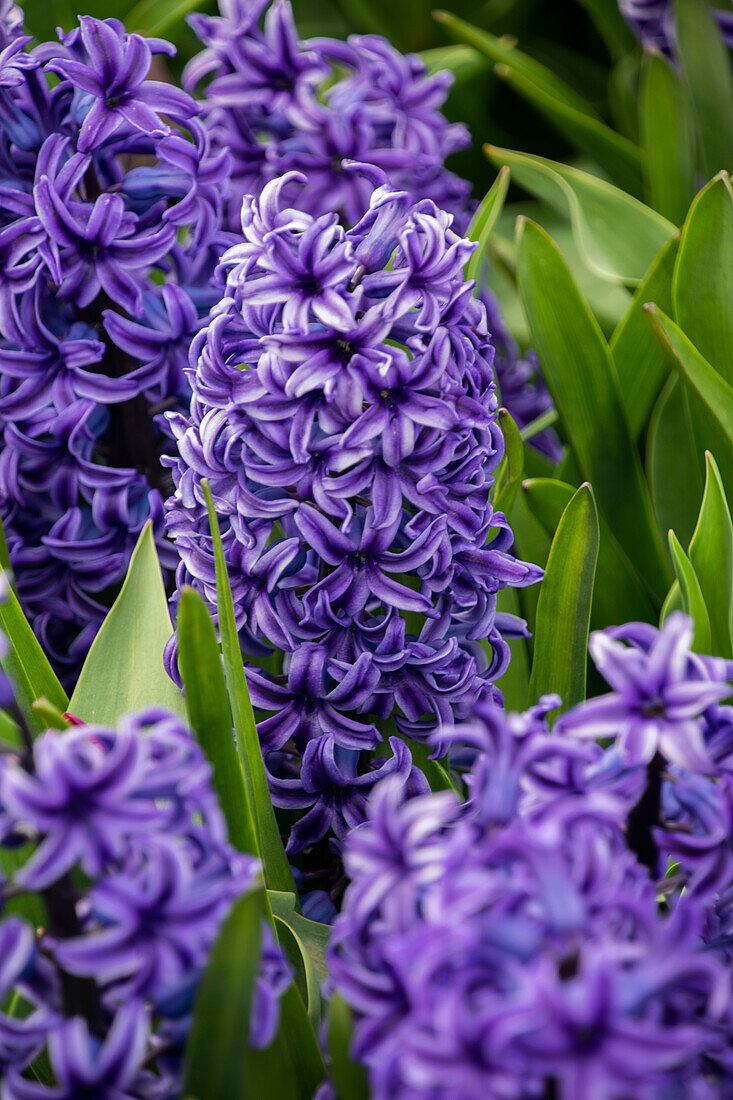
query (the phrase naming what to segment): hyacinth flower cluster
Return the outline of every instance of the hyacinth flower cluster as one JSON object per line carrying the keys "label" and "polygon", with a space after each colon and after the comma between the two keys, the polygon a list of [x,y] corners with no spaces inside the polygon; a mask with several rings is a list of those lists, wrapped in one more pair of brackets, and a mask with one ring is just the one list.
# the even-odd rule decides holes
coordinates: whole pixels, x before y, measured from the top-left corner
{"label": "hyacinth flower cluster", "polygon": [[152,61],[175,50],[165,42],[126,33],[119,21],[81,17],[77,28],[33,49],[10,8],[3,15],[4,46],[0,58],[0,507],[22,604],[52,660],[67,682],[72,679],[124,575],[141,526],[152,518],[165,566],[174,564],[164,541],[164,502],[170,482],[158,459],[169,443],[161,413],[188,402],[184,368],[190,341],[217,295],[210,286],[216,260],[226,242],[220,228],[227,157],[214,151],[191,96],[167,83],[147,79]]}
{"label": "hyacinth flower cluster", "polygon": [[[340,837],[361,818],[365,796],[379,778],[395,771],[409,790],[424,785],[402,737],[426,743],[437,725],[463,718],[476,698],[501,699],[494,685],[510,659],[506,635],[525,629],[519,621],[495,610],[499,589],[535,583],[541,571],[511,556],[512,535],[505,518],[488,500],[503,450],[484,312],[462,270],[473,246],[453,232],[449,215],[383,183],[374,190],[367,215],[347,232],[334,214],[315,217],[283,204],[283,193],[305,181],[291,174],[273,182],[243,207],[243,241],[224,255],[228,293],[192,345],[191,414],[169,416],[180,454],[172,469],[177,491],[168,506],[168,529],[180,556],[178,584],[191,583],[216,607],[214,558],[201,481],[208,478],[220,523],[242,646],[260,667],[247,673],[253,703],[264,716],[258,727],[276,805],[296,811],[288,849],[293,853],[333,832]],[[374,169],[356,165],[349,169],[374,181]]]}
{"label": "hyacinth flower cluster", "polygon": [[[306,175],[308,187],[289,186],[284,192],[287,203],[317,217],[335,210],[346,229],[355,226],[367,211],[375,180],[349,171],[348,162],[357,161],[379,167],[396,190],[408,191],[415,199],[429,198],[454,217],[454,230],[465,234],[475,205],[470,196],[470,185],[446,168],[446,159],[471,143],[465,125],[449,123],[441,112],[454,76],[448,71],[429,74],[420,55],[403,55],[385,39],[374,35],[351,35],[346,42],[329,38],[300,40],[289,0],[221,0],[219,16],[193,15],[188,20],[206,48],[187,65],[183,81],[190,91],[202,90],[202,116],[215,148],[227,151],[231,160],[231,186],[227,227],[238,232],[243,196],[260,193],[267,182],[292,170]],[[521,428],[550,408],[551,401],[534,356],[523,358],[505,326],[498,304],[488,290],[481,291],[497,353],[494,365],[502,401]],[[553,432],[544,431],[536,444],[555,460],[560,448]]]}
{"label": "hyacinth flower cluster", "polygon": [[[676,37],[674,19],[674,5],[668,0],[619,0],[619,7],[627,21],[645,46],[657,48],[666,54],[671,55]],[[733,13],[715,8],[715,15],[724,39],[729,47],[733,47]]]}
{"label": "hyacinth flower cluster", "polygon": [[733,1004],[730,979],[733,881],[731,838],[733,742],[733,709],[723,701],[733,693],[731,663],[691,654],[692,623],[678,612],[660,629],[634,623],[593,637],[592,655],[613,691],[568,711],[551,727],[547,716],[561,701],[548,695],[524,715],[505,714],[480,703],[469,722],[443,734],[477,750],[463,806],[450,791],[407,799],[398,784],[386,779],[371,796],[367,821],[352,833],[345,846],[345,866],[352,881],[335,924],[328,959],[334,985],[356,1011],[354,1056],[367,1065],[374,1100],[502,1097],[623,1098],[718,1097],[727,1094],[732,1072]]}
{"label": "hyacinth flower cluster", "polygon": [[[20,915],[5,915],[0,924],[0,1077],[5,1100],[75,1100],[82,1095],[107,1100],[179,1097],[183,1052],[197,986],[215,937],[234,900],[259,883],[259,862],[231,848],[203,754],[179,719],[162,710],[154,708],[121,719],[117,729],[77,725],[66,731],[51,731],[15,752],[7,748],[0,759],[0,847],[25,853],[13,875],[0,883],[2,900],[35,895],[47,918],[38,929]],[[277,1028],[280,997],[291,981],[290,970],[266,926],[255,988],[250,1039],[254,1046],[267,1046]],[[46,1087],[25,1069],[42,1055],[47,1057],[57,1085]],[[27,1007],[19,1014],[16,997]]]}

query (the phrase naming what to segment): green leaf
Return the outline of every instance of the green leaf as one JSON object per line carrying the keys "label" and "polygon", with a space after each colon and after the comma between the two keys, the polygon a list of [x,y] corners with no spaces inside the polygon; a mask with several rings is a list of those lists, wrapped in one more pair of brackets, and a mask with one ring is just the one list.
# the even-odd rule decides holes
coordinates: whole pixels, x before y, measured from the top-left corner
{"label": "green leaf", "polygon": [[484,149],[493,163],[507,167],[511,170],[514,181],[564,215],[569,214],[576,244],[589,268],[604,279],[630,285],[638,284],[661,249],[675,232],[675,226],[659,214],[628,194],[602,179],[573,167],[539,157],[486,145]]}
{"label": "green leaf", "polygon": [[33,712],[32,705],[35,700],[45,698],[60,711],[67,711],[69,707],[67,696],[53,671],[21,608],[14,591],[9,587],[6,597],[0,603],[0,628],[7,639],[8,647],[6,655],[0,660],[3,669],[11,678],[15,691],[16,701],[31,732],[40,733],[46,728],[39,716]]}
{"label": "green leaf", "polygon": [[264,1050],[253,1049],[248,1042],[254,988],[260,961],[263,922],[265,915],[264,892],[259,889],[246,894],[236,902],[223,927],[213,948],[196,997],[193,1020],[187,1046],[182,1095],[193,1100],[258,1100],[266,1095],[293,1100],[301,1096],[292,1063],[284,1053],[280,1035]]}
{"label": "green leaf", "polygon": [[592,105],[550,69],[521,51],[503,39],[470,24],[450,13],[436,10],[433,15],[437,22],[443,25],[452,37],[469,45],[485,55],[496,64],[502,64],[522,75],[537,88],[559,102],[568,105],[594,119],[600,119]]}
{"label": "green leaf", "polygon": [[[733,384],[733,194],[730,178],[722,172],[698,194],[691,207],[682,232],[674,279],[674,314],[676,321],[692,342],[728,383]],[[727,113],[733,120],[733,110]]]}
{"label": "green leaf", "polygon": [[328,975],[325,959],[325,952],[330,936],[330,927],[304,917],[295,910],[295,896],[286,892],[267,891],[275,923],[276,932],[281,945],[286,949],[298,975],[298,983],[313,1027],[317,1029],[321,1021],[321,987]]}
{"label": "green leaf", "polygon": [[329,1004],[328,1019],[328,1046],[331,1062],[331,1079],[336,1092],[337,1100],[369,1100],[369,1085],[364,1067],[351,1060],[351,1048],[353,1040],[353,1016],[350,1006],[338,993],[333,993]]}
{"label": "green leaf", "polygon": [[283,846],[269,791],[262,753],[248,690],[238,635],[232,595],[215,507],[208,481],[202,480],[202,488],[205,496],[214,549],[216,578],[218,619],[227,684],[236,737],[236,744],[254,819],[259,849],[263,860],[266,885],[271,889],[295,893],[295,886]]}
{"label": "green leaf", "polygon": [[648,488],[625,418],[613,361],[605,340],[555,244],[539,226],[525,221],[520,229],[519,260],[519,284],[534,341],[553,400],[583,476],[591,482],[599,508],[658,604],[662,603],[671,581],[667,559],[653,513]]}
{"label": "green leaf", "polygon": [[476,293],[480,291],[482,271],[486,260],[490,238],[495,225],[503,207],[509,185],[510,173],[508,169],[501,168],[496,179],[482,201],[471,222],[467,235],[472,241],[476,241],[478,246],[467,262],[465,273],[466,280],[476,280]]}
{"label": "green leaf", "polygon": [[[510,711],[522,711],[526,709],[530,671],[530,657],[528,639],[521,637],[508,639],[511,656],[507,670],[496,683],[504,697],[506,709]],[[497,611],[504,613],[508,613],[523,617],[523,612],[520,601],[519,589],[504,588],[497,595]],[[491,657],[490,645],[487,641],[484,645],[488,656]]]}
{"label": "green leaf", "polygon": [[731,625],[733,621],[733,525],[720,474],[713,456],[706,452],[706,483],[698,520],[689,548],[689,558],[698,580],[703,600],[707,609],[711,634],[711,653],[728,658],[733,657],[733,635]]}
{"label": "green leaf", "polygon": [[669,545],[672,558],[685,612],[692,617],[694,624],[693,648],[695,652],[707,654],[711,653],[711,628],[707,610],[698,579],[691,563],[674,532],[669,530]]}
{"label": "green leaf", "polygon": [[125,17],[125,24],[128,31],[150,36],[158,36],[163,34],[180,21],[191,11],[195,8],[200,7],[200,0],[140,0]]}
{"label": "green leaf", "polygon": [[214,626],[204,600],[192,587],[186,585],[181,589],[177,620],[178,662],[183,682],[189,722],[212,767],[214,787],[228,826],[229,839],[238,850],[260,855],[248,793],[234,739],[232,719],[219,647]]}
{"label": "green leaf", "polygon": [[655,406],[650,420],[646,452],[646,466],[655,513],[661,531],[676,530],[683,541],[688,542],[695,524],[703,489],[702,477],[696,460],[688,409],[683,387],[678,378],[673,376],[669,380]]}
{"label": "green leaf", "polygon": [[676,16],[677,48],[690,91],[698,126],[705,177],[709,178],[722,169],[730,169],[733,164],[733,77],[731,73],[730,56],[707,0],[675,0],[674,8]]}
{"label": "green leaf", "polygon": [[651,333],[644,312],[644,306],[651,301],[666,311],[672,310],[672,281],[679,240],[677,235],[665,245],[652,264],[646,276],[638,288],[628,309],[611,337],[610,346],[616,368],[620,391],[632,439],[637,440],[645,427],[657,397],[669,372],[668,359]]}
{"label": "green leaf", "polygon": [[685,83],[659,51],[650,50],[645,53],[641,74],[640,103],[640,129],[644,154],[646,197],[652,206],[676,225],[680,225],[695,194],[696,156],[696,133],[689,92]]}
{"label": "green leaf", "polygon": [[524,448],[521,436],[514,420],[505,408],[500,408],[498,415],[498,422],[503,434],[505,445],[505,454],[496,477],[494,506],[496,510],[506,513],[510,510],[523,476],[524,462]]}
{"label": "green leaf", "polygon": [[[591,629],[600,629],[630,621],[653,621],[656,617],[654,608],[631,562],[617,541],[604,519],[599,517],[599,544],[591,616]],[[553,479],[529,479],[522,484],[522,493],[531,512],[547,531],[550,537],[554,535],[563,513],[575,491],[572,486]]]}
{"label": "green leaf", "polygon": [[[178,689],[166,672],[164,665],[164,649],[173,631],[151,524],[149,520],[143,528],[132,556],[124,584],[92,644],[67,710],[89,724],[114,725],[122,715],[154,704],[186,717],[185,705]],[[54,699],[45,691],[46,696],[55,703]]]}
{"label": "green leaf", "polygon": [[535,703],[543,694],[558,693],[561,697],[563,711],[584,699],[586,690],[587,648],[594,581],[599,544],[599,524],[591,487],[586,483],[577,490],[564,510],[552,543],[538,602],[533,661],[529,690],[529,703]]}
{"label": "green leaf", "polygon": [[713,368],[678,326],[660,310],[651,304],[646,307],[646,314],[656,337],[676,368],[703,401],[729,440],[733,442],[733,386],[729,385],[718,371]]}

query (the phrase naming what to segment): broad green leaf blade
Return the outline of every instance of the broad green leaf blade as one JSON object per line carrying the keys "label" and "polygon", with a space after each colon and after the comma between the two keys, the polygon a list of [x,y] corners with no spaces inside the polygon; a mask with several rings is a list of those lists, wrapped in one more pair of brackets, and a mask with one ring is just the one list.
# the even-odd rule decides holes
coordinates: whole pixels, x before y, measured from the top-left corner
{"label": "broad green leaf blade", "polygon": [[318,980],[310,958],[304,945],[292,927],[275,914],[273,920],[278,942],[290,961],[295,973],[295,981],[303,1001],[306,1006],[310,1022],[314,1029],[318,1028],[321,1015],[321,1000]]}
{"label": "broad green leaf blade", "polygon": [[87,723],[114,725],[122,715],[153,705],[163,707],[183,717],[187,713],[181,694],[164,668],[164,649],[173,632],[162,576],[153,536],[152,524],[149,520],[143,528],[132,556],[125,581],[117,598],[92,644],[67,710]]}
{"label": "broad green leaf blade", "polygon": [[729,658],[733,657],[733,638],[731,634],[731,618],[733,614],[733,525],[720,474],[713,456],[708,452],[706,456],[706,484],[697,525],[689,547],[689,558],[696,575],[708,614],[713,654]]}
{"label": "broad green leaf blade", "polygon": [[674,279],[673,295],[675,320],[692,342],[729,384],[733,385],[733,193],[729,176],[722,173],[697,195],[683,227]]}
{"label": "broad green leaf blade", "polygon": [[606,181],[579,169],[543,158],[487,145],[484,150],[494,164],[509,167],[514,181],[564,215],[569,214],[576,244],[589,268],[604,279],[634,286],[642,280],[660,250],[676,231],[674,225],[655,211]]}
{"label": "broad green leaf blade", "polygon": [[664,310],[672,311],[672,281],[679,240],[674,236],[663,248],[652,264],[646,276],[638,288],[628,310],[611,337],[610,346],[616,368],[621,396],[632,439],[637,440],[645,427],[659,393],[670,370],[668,359],[650,331],[644,312],[644,306],[651,301]]}
{"label": "broad green leaf blade", "polygon": [[509,185],[510,173],[508,169],[501,168],[496,179],[482,201],[471,222],[467,235],[473,241],[477,242],[478,246],[467,262],[465,273],[466,280],[476,280],[476,294],[480,290],[482,273],[486,259],[491,235],[503,207]]}
{"label": "broad green leaf blade", "polygon": [[695,455],[695,447],[683,385],[678,378],[673,376],[669,380],[656,404],[650,419],[646,451],[646,466],[654,508],[660,531],[674,529],[685,543],[689,542],[696,521],[703,489],[703,482]]}
{"label": "broad green leaf blade", "polygon": [[209,483],[204,479],[202,486],[206,500],[215,556],[218,619],[229,697],[236,736],[236,744],[253,814],[259,849],[264,866],[265,881],[268,888],[295,893],[295,886],[283,846],[269,791],[264,763],[248,689],[237,631],[234,607],[217,517]]}
{"label": "broad green leaf blade", "polygon": [[728,448],[733,444],[733,386],[729,385],[718,371],[705,359],[680,328],[668,317],[654,306],[650,304],[646,309],[652,330],[674,365],[703,401],[728,438]]}
{"label": "broad green leaf blade", "polygon": [[507,513],[511,508],[523,475],[524,463],[524,448],[521,436],[514,420],[505,408],[500,408],[498,415],[498,422],[503,434],[505,445],[505,455],[497,475],[494,506],[496,510]]}
{"label": "broad green leaf blade", "polygon": [[698,653],[711,654],[711,630],[709,618],[698,579],[691,563],[674,532],[669,530],[669,546],[682,599],[683,609],[694,620],[693,650]]}
{"label": "broad green leaf blade", "polygon": [[329,1003],[328,1018],[328,1049],[331,1061],[331,1077],[336,1093],[337,1100],[369,1100],[369,1085],[365,1070],[351,1058],[351,1049],[353,1038],[353,1015],[350,1007],[340,994],[334,992]]}
{"label": "broad green leaf blade", "polygon": [[23,612],[12,588],[8,587],[7,595],[0,603],[0,628],[8,643],[7,653],[0,662],[3,669],[10,677],[14,687],[16,701],[31,732],[40,733],[46,728],[43,722],[33,710],[32,705],[35,700],[45,698],[60,711],[67,711],[69,707],[68,698],[51,667]]}
{"label": "broad green leaf blade", "polygon": [[226,820],[231,843],[241,851],[260,855],[248,793],[239,757],[235,745],[232,719],[219,647],[214,626],[207,607],[201,596],[190,585],[181,589],[177,619],[178,659],[190,724],[213,769],[213,784]]}
{"label": "broad green leaf blade", "polygon": [[558,693],[561,697],[563,711],[584,699],[586,690],[587,648],[594,581],[599,544],[599,524],[591,487],[586,483],[576,491],[563,513],[552,543],[538,602],[533,661],[529,690],[529,703],[535,703],[543,694]]}
{"label": "broad green leaf blade", "polygon": [[677,31],[677,48],[690,92],[696,117],[705,177],[709,178],[722,169],[730,169],[733,164],[733,76],[731,72],[730,57],[707,0],[675,0],[674,7]]}
{"label": "broad green leaf blade", "polygon": [[583,476],[592,483],[598,506],[656,602],[661,605],[671,581],[667,558],[653,514],[648,488],[625,418],[612,357],[601,332],[555,244],[540,227],[531,222],[523,222],[519,250],[519,285],[536,347],[553,400]]}
{"label": "broad green leaf blade", "polygon": [[682,224],[695,193],[696,155],[695,127],[688,88],[666,59],[658,51],[646,51],[642,65],[640,99],[640,129],[644,158],[646,194],[651,206],[677,225]]}
{"label": "broad green leaf blade", "polygon": [[281,1001],[281,1027],[273,1042],[265,1050],[253,1049],[248,1041],[253,994],[260,958],[262,926],[266,911],[263,891],[259,889],[246,894],[236,902],[214,946],[195,1001],[193,1022],[187,1046],[182,1095],[193,1100],[258,1100],[269,1095],[284,1100],[311,1100],[315,1086],[312,1073],[305,1083],[298,1078],[298,1070],[291,1053],[291,1034],[286,1033],[286,1003],[291,1004],[290,993],[300,997],[293,985]]}
{"label": "broad green leaf blade", "polygon": [[[604,519],[599,517],[599,546],[591,615],[591,629],[600,629],[630,621],[652,621],[656,618],[655,610],[629,559],[617,541]],[[550,537],[554,535],[563,513],[575,491],[572,486],[553,479],[529,479],[522,484],[522,493],[531,512],[547,531]]]}
{"label": "broad green leaf blade", "polygon": [[[282,1025],[277,1039],[282,1049],[281,1058],[286,1058],[293,1067],[295,1080],[297,1084],[297,1100],[311,1100],[327,1074],[314,1029],[311,1024],[302,998],[295,984],[293,983],[282,997],[281,1004]],[[261,1095],[274,1096],[281,1096],[275,1089],[268,1092],[254,1095],[252,1100],[260,1100]]]}

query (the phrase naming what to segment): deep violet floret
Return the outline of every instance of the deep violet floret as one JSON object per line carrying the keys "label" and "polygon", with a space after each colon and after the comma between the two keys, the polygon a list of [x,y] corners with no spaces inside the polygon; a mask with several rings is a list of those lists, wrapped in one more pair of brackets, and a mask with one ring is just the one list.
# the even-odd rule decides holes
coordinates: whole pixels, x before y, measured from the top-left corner
{"label": "deep violet floret", "polygon": [[[621,12],[644,45],[654,47],[669,55],[673,53],[676,36],[674,6],[671,0],[618,0]],[[729,47],[733,47],[733,13],[715,8],[715,16],[726,43]]]}
{"label": "deep violet floret", "polygon": [[7,45],[0,54],[0,509],[22,605],[63,679],[72,680],[124,575],[140,529],[151,518],[164,565],[171,567],[174,558],[163,538],[163,501],[170,488],[159,454],[170,445],[160,414],[188,401],[184,367],[190,342],[217,296],[211,284],[216,261],[228,241],[220,227],[226,178],[226,155],[213,151],[193,98],[173,86],[147,79],[153,56],[174,52],[169,43],[126,33],[120,22],[81,16],[78,27],[54,41],[31,48],[10,6],[2,17]]}
{"label": "deep violet floret", "polygon": [[[276,805],[300,811],[288,845],[294,852],[334,831],[339,837],[359,818],[365,794],[381,773],[396,771],[412,787],[425,781],[412,768],[405,743],[384,730],[426,743],[437,725],[463,717],[476,698],[501,699],[493,685],[510,659],[506,637],[524,626],[495,609],[499,589],[536,582],[541,571],[514,558],[506,518],[489,503],[494,474],[503,453],[492,370],[493,353],[483,307],[462,275],[472,245],[452,231],[451,216],[384,183],[374,190],[367,215],[351,230],[343,230],[335,215],[312,216],[283,203],[283,192],[306,181],[289,174],[266,185],[260,198],[244,202],[243,241],[223,256],[228,293],[194,342],[189,376],[193,394],[190,416],[169,417],[181,457],[172,465],[177,490],[168,507],[168,528],[181,559],[178,583],[193,582],[215,607],[214,558],[200,479],[209,479],[220,523],[242,645],[255,661],[248,678],[254,705],[265,713],[259,727]],[[374,169],[351,165],[349,170],[372,177]],[[259,664],[271,645],[282,652]]]}
{"label": "deep violet floret", "polygon": [[[36,894],[47,915],[40,929],[13,915],[0,922],[0,997],[16,992],[28,1002],[29,1016],[22,1018],[0,1014],[0,1076],[3,1096],[11,1100],[88,1096],[137,1100],[179,1096],[182,1058],[195,992],[213,942],[235,899],[260,884],[258,861],[233,849],[211,785],[210,768],[197,744],[177,717],[156,708],[122,718],[117,729],[79,725],[65,731],[49,731],[21,752],[0,757],[0,846],[15,847],[23,839],[31,849],[0,889]],[[269,1043],[278,1025],[280,998],[292,975],[268,928],[263,926],[263,946],[253,1005],[250,1041],[257,1047]],[[23,1070],[45,1050],[59,1088],[28,1081]]]}
{"label": "deep violet floret", "polygon": [[[442,734],[478,750],[468,779],[469,801],[462,805],[450,791],[410,798],[389,778],[375,789],[365,823],[352,831],[345,845],[345,867],[351,879],[327,954],[333,985],[355,1010],[354,1055],[367,1068],[373,1100],[443,1100],[495,1096],[510,1100],[534,1096],[626,1098],[710,1097],[726,1095],[731,1076],[731,847],[733,710],[717,702],[733,674],[731,663],[690,653],[691,622],[674,615],[661,630],[637,623],[595,636],[594,658],[616,688],[621,661],[638,691],[652,697],[661,682],[690,697],[688,713],[668,711],[659,750],[664,757],[674,740],[687,747],[693,723],[707,759],[673,748],[661,774],[661,798],[650,805],[648,752],[629,758],[628,720],[636,721],[637,700],[616,694],[616,726],[609,720],[604,733],[618,738],[605,749],[583,737],[584,707],[573,708],[552,728],[547,718],[561,700],[548,696],[524,715],[508,715],[479,702],[470,721]],[[655,868],[641,860],[636,847],[640,806],[664,856]]]}

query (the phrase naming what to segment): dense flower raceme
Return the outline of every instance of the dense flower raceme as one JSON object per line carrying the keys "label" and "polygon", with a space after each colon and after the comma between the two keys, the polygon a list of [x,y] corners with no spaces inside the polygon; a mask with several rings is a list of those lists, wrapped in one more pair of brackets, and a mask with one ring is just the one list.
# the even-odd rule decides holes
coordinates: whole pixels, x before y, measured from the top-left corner
{"label": "dense flower raceme", "polygon": [[243,242],[224,255],[228,294],[193,345],[191,415],[169,417],[181,454],[173,469],[177,490],[169,505],[169,530],[181,558],[178,581],[196,583],[215,607],[213,552],[200,481],[209,478],[220,522],[243,646],[250,654],[266,653],[268,643],[285,654],[284,666],[248,674],[254,705],[270,715],[259,726],[276,804],[302,812],[289,837],[292,852],[323,837],[331,827],[339,836],[360,817],[364,797],[380,775],[395,771],[410,785],[418,783],[405,743],[395,736],[382,744],[385,729],[425,742],[437,724],[463,717],[476,697],[497,698],[493,685],[510,658],[504,635],[524,626],[495,610],[498,589],[534,583],[541,572],[510,555],[512,536],[502,513],[494,513],[488,499],[502,451],[484,310],[461,273],[472,246],[452,231],[448,214],[384,185],[375,189],[368,214],[346,233],[331,214],[315,218],[281,204],[282,191],[304,181],[291,175],[266,185],[260,199],[244,203]]}
{"label": "dense flower raceme", "polygon": [[[109,594],[123,578],[137,535],[149,517],[160,541],[164,528],[163,501],[170,487],[158,455],[169,442],[158,414],[171,407],[185,407],[188,397],[183,371],[191,339],[217,296],[210,286],[216,260],[226,243],[219,227],[226,172],[226,156],[212,151],[195,102],[183,91],[147,77],[153,56],[173,52],[168,43],[126,34],[119,21],[81,17],[78,28],[27,53],[14,8],[3,7],[4,47],[0,52],[0,505],[22,603],[53,661],[70,679],[103,617]],[[170,548],[160,543],[165,564],[173,565]]]}
{"label": "dense flower raceme", "polygon": [[[675,41],[674,6],[671,0],[619,0],[620,9],[626,19],[645,45],[653,46],[668,54],[672,54],[672,48]],[[726,44],[733,47],[733,13],[716,9],[715,14]]]}
{"label": "dense flower raceme", "polygon": [[[300,41],[289,0],[221,0],[219,16],[191,15],[190,22],[206,48],[190,62],[183,77],[189,90],[203,89],[202,114],[216,148],[228,151],[232,167],[231,195],[228,207],[229,229],[238,230],[243,195],[260,193],[267,182],[290,171],[301,171],[309,181],[307,187],[289,186],[284,194],[288,203],[316,216],[336,210],[344,227],[353,227],[367,211],[375,178],[348,171],[348,162],[355,160],[382,168],[393,188],[410,192],[415,199],[429,198],[454,217],[454,229],[464,234],[474,207],[468,184],[446,168],[445,159],[471,142],[465,126],[450,124],[441,112],[454,76],[446,71],[430,75],[419,55],[403,55],[384,39],[376,36],[352,36],[345,42],[327,38]],[[502,401],[522,428],[550,407],[550,399],[534,357],[523,359],[506,328],[495,300],[486,291],[482,298],[488,310],[490,330],[497,353],[494,365]],[[552,433],[544,432],[537,444],[555,459],[560,447]]]}
{"label": "dense flower raceme", "polygon": [[[0,844],[8,849],[30,840],[33,853],[0,888],[0,893],[37,893],[48,917],[41,930],[14,915],[0,921],[0,997],[17,991],[29,1004],[27,1018],[0,1013],[0,1076],[4,1100],[74,1100],[81,1095],[110,1100],[178,1097],[181,1059],[194,994],[209,951],[232,902],[258,882],[258,862],[232,849],[210,782],[209,767],[195,742],[176,717],[155,708],[122,719],[117,730],[81,725],[64,732],[48,731],[25,755],[3,755],[0,761]],[[269,1043],[277,1025],[279,997],[292,980],[289,968],[266,927],[252,1018],[251,1040],[259,1046]],[[26,1079],[22,1071],[45,1047],[59,1087],[49,1088]]]}
{"label": "dense flower raceme", "polygon": [[[406,799],[398,784],[386,779],[371,797],[368,820],[346,841],[345,864],[352,881],[328,951],[333,983],[356,1011],[355,1055],[368,1067],[374,1100],[430,1100],[543,1097],[665,1100],[729,1095],[733,1014],[730,977],[733,877],[731,854],[733,708],[720,704],[733,690],[731,664],[690,654],[691,622],[675,614],[660,631],[640,623],[595,637],[592,652],[614,691],[572,710],[550,729],[546,716],[561,700],[548,696],[524,715],[507,715],[479,703],[470,722],[453,733],[479,749],[469,782],[470,801],[461,807],[451,792]],[[654,856],[647,861],[638,842],[644,832],[654,843]],[[614,742],[603,750],[594,739],[602,730]]]}

